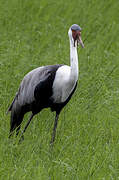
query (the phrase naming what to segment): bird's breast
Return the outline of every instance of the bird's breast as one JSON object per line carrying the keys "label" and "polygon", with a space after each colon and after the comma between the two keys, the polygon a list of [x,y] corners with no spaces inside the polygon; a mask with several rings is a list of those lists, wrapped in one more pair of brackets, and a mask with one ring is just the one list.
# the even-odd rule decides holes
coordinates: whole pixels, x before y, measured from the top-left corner
{"label": "bird's breast", "polygon": [[66,101],[72,92],[76,84],[77,80],[77,79],[71,77],[71,70],[69,66],[64,65],[64,66],[61,67],[57,70],[53,84],[53,93],[51,98],[52,98],[54,103],[61,103]]}

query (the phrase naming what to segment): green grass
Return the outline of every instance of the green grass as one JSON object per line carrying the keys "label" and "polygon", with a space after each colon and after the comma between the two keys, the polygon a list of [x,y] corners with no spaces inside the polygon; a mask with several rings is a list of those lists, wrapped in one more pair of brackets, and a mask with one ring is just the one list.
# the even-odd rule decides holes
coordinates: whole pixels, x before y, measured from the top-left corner
{"label": "green grass", "polygon": [[[7,180],[59,180],[119,180],[119,1],[113,0],[106,1],[92,0],[57,1],[51,0],[15,0],[7,1],[0,0],[0,180]],[[9,122],[10,116],[5,113],[15,94],[24,75],[31,70],[39,66],[50,64],[69,64],[69,42],[67,32],[70,26],[75,23],[79,24],[83,28],[82,37],[85,45],[85,49],[78,48],[79,58],[79,79],[77,91],[67,106],[63,110],[60,116],[55,144],[53,149],[49,146],[55,114],[50,112],[49,109],[44,110],[34,118],[25,134],[25,140],[18,146],[18,138],[8,139],[9,129]],[[23,125],[27,122],[29,114],[25,116]]]}

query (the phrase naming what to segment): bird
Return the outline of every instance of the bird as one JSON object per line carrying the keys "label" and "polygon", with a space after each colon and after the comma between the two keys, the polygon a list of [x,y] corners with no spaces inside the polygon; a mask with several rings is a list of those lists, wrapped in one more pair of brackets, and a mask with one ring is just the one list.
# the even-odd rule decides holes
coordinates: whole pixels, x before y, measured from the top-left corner
{"label": "bird", "polygon": [[16,137],[19,133],[24,116],[27,112],[31,112],[30,118],[28,120],[21,134],[22,134],[21,137],[24,138],[24,134],[31,121],[35,115],[45,108],[50,108],[53,113],[54,110],[56,114],[55,117],[54,124],[50,143],[53,144],[55,140],[56,132],[59,116],[61,111],[67,103],[68,103],[76,89],[77,85],[78,77],[78,57],[77,48],[80,44],[83,49],[85,47],[81,38],[81,32],[82,30],[80,26],[76,24],[72,24],[68,31],[69,40],[70,44],[70,66],[64,64],[48,65],[39,67],[35,69],[26,74],[21,82],[17,92],[10,106],[9,107],[7,112],[11,112],[10,121],[10,128],[9,137],[11,137],[16,130]]}

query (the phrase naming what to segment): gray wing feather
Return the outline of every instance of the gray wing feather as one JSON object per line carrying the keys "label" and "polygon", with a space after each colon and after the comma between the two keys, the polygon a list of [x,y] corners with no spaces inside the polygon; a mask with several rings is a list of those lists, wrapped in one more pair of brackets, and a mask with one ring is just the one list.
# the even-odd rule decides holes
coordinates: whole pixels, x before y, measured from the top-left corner
{"label": "gray wing feather", "polygon": [[16,95],[13,100],[10,106],[9,106],[7,111],[6,114],[8,114],[11,110],[16,99],[18,95],[18,91],[16,94]]}
{"label": "gray wing feather", "polygon": [[46,69],[44,68],[46,67],[40,67],[36,69],[35,69],[27,74],[24,78],[21,83],[19,92],[18,97],[19,104],[22,106],[23,105],[32,103],[35,99],[34,96],[34,92],[35,88],[40,81],[45,78],[45,77],[47,73]]}
{"label": "gray wing feather", "polygon": [[24,105],[32,103],[35,100],[34,93],[35,88],[39,83],[41,81],[47,77],[47,75],[50,69],[50,72],[54,67],[54,66],[58,68],[58,67],[62,65],[56,65],[52,66],[52,65],[50,66],[44,66],[37,68],[33,70],[27,74],[26,74],[21,83],[17,94],[16,95],[9,108],[8,111],[11,111],[14,104],[18,104],[20,106],[24,106]]}
{"label": "gray wing feather", "polygon": [[40,80],[44,79],[45,75],[46,77],[47,72],[45,66],[41,67],[40,67],[33,70],[27,74],[26,74],[21,83],[18,91],[7,111],[6,114],[10,111],[11,111],[14,105],[17,106],[14,104],[20,104],[18,105],[22,106],[26,104],[28,104],[34,101],[34,90],[37,85],[38,84]]}

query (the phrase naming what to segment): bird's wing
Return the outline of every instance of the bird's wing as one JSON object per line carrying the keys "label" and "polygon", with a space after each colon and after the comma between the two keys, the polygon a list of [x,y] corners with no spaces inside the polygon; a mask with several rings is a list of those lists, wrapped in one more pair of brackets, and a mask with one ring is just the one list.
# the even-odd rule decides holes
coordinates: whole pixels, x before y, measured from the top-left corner
{"label": "bird's wing", "polygon": [[41,97],[42,100],[43,96],[45,98],[49,97],[51,93],[50,88],[51,90],[51,86],[55,77],[55,74],[58,68],[62,66],[63,65],[48,65],[50,66],[45,66],[37,68],[33,70],[27,74],[26,74],[21,83],[20,86],[19,90],[17,94],[17,98],[15,97],[9,109],[9,111],[11,110],[15,102],[17,102],[20,106],[24,106],[24,105],[32,103],[32,102],[40,97]]}
{"label": "bird's wing", "polygon": [[54,77],[53,79],[53,74],[50,72],[49,71],[41,81],[40,79],[40,81],[35,88],[34,93],[35,100],[37,100],[41,102],[43,102],[44,100],[44,102],[48,100],[48,99],[52,94],[52,89],[53,81]]}
{"label": "bird's wing", "polygon": [[53,91],[53,83],[56,75],[56,71],[59,70],[57,69],[63,65],[53,65],[51,66],[46,66],[45,69],[45,73],[44,75],[37,85],[34,90],[34,95],[36,102],[38,99],[38,101],[46,103],[52,95]]}

